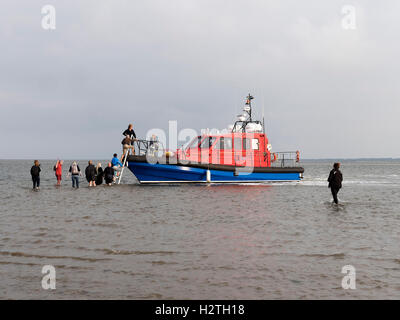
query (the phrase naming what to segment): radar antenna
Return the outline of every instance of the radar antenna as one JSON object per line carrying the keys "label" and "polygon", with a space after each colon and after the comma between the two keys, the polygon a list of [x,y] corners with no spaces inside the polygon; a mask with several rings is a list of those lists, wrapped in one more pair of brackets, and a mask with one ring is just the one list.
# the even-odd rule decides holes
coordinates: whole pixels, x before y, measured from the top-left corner
{"label": "radar antenna", "polygon": [[244,106],[243,110],[245,113],[238,115],[238,119],[233,126],[232,131],[232,133],[236,132],[240,132],[244,133],[246,132],[246,128],[249,123],[253,123],[257,124],[262,125],[260,121],[253,121],[252,116],[252,108],[251,104],[254,97],[249,93],[246,99],[245,108]]}

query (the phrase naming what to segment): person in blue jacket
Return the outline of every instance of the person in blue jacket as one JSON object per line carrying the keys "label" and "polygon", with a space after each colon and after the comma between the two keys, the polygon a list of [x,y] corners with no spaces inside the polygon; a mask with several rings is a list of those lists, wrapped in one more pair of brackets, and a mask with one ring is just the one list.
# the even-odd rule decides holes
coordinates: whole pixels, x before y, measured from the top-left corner
{"label": "person in blue jacket", "polygon": [[[113,167],[118,167],[118,166],[121,167],[123,166],[121,162],[117,156],[116,152],[113,156],[112,160],[111,161]],[[115,169],[117,168],[113,168]]]}
{"label": "person in blue jacket", "polygon": [[113,168],[115,173],[116,173],[116,177],[118,177],[120,173],[120,171],[123,166],[123,165],[119,159],[116,153],[115,152],[111,161],[112,167]]}

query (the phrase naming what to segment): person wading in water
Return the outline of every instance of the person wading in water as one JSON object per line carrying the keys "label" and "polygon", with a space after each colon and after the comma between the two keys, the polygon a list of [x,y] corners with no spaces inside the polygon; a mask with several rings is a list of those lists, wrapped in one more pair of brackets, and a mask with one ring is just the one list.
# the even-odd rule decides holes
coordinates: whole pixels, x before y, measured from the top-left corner
{"label": "person wading in water", "polygon": [[104,170],[104,176],[106,184],[110,186],[113,181],[114,177],[114,170],[112,166],[111,162],[109,162],[107,167]]}
{"label": "person wading in water", "polygon": [[87,180],[89,184],[89,187],[96,186],[95,179],[96,181],[96,169],[93,164],[92,160],[89,160],[88,165],[85,170],[85,175]]}
{"label": "person wading in water", "polygon": [[35,160],[34,162],[34,166],[32,166],[30,173],[31,173],[33,185],[33,190],[39,190],[40,186],[40,174],[41,170],[40,168],[40,164],[38,160]]}
{"label": "person wading in water", "polygon": [[55,185],[59,186],[61,185],[62,175],[62,169],[63,161],[61,160],[57,160],[57,162],[53,169],[54,169],[56,178],[57,178],[57,184]]}
{"label": "person wading in water", "polygon": [[328,187],[332,190],[331,191],[333,198],[335,204],[338,204],[338,200],[337,195],[339,191],[342,186],[343,177],[341,171],[339,170],[340,166],[340,163],[334,163],[333,168],[330,172],[328,179],[329,185],[328,183]]}
{"label": "person wading in water", "polygon": [[79,177],[81,174],[81,172],[79,166],[75,160],[70,167],[68,175],[71,175],[72,181],[72,186],[74,189],[76,184],[76,188],[79,188]]}
{"label": "person wading in water", "polygon": [[103,183],[103,179],[104,175],[103,170],[101,166],[101,163],[98,163],[96,167],[96,182],[95,180],[96,185],[101,185]]}

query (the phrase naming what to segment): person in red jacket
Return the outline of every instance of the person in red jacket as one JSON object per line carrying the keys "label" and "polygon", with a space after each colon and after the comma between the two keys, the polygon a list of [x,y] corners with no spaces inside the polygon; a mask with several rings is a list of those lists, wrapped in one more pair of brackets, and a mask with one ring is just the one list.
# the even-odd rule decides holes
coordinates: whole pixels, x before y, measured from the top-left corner
{"label": "person in red jacket", "polygon": [[62,175],[62,169],[63,161],[61,160],[57,160],[57,162],[55,166],[54,167],[55,174],[57,179],[57,186],[59,186],[61,185]]}

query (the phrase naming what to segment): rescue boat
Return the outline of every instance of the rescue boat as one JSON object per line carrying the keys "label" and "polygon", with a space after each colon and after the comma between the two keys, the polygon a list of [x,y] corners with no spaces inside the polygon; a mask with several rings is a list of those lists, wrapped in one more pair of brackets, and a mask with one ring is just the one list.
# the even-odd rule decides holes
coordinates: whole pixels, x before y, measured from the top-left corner
{"label": "rescue boat", "polygon": [[273,152],[265,131],[264,121],[253,120],[251,103],[254,98],[249,94],[243,109],[244,113],[238,116],[237,121],[225,132],[214,134],[203,134],[196,137],[186,146],[173,151],[165,150],[160,142],[155,139],[149,140],[135,140],[135,155],[127,156],[127,165],[130,170],[142,184],[149,183],[153,184],[164,183],[252,183],[284,181],[298,181],[302,179],[304,170],[300,165],[300,151],[278,152]]}

